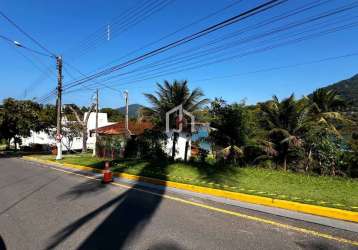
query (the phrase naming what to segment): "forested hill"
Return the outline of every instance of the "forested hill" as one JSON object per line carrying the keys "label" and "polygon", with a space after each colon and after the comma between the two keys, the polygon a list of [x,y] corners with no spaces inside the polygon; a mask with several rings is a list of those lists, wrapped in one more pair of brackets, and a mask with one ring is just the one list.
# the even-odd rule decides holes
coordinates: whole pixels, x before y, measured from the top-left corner
{"label": "forested hill", "polygon": [[[143,107],[142,105],[138,104],[130,104],[128,107],[128,114],[130,118],[135,118],[139,115],[138,114],[139,109]],[[118,109],[120,113],[125,114],[125,107],[122,107]]]}
{"label": "forested hill", "polygon": [[334,89],[344,98],[351,103],[352,107],[354,107],[354,110],[358,110],[358,74],[356,74],[356,75],[348,79],[340,81],[324,88],[330,89]]}

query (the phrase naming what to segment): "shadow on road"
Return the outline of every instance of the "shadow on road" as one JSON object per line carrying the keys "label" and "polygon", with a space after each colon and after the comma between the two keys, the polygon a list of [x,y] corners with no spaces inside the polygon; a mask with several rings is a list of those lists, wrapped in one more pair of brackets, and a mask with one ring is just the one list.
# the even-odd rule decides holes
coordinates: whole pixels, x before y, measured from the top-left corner
{"label": "shadow on road", "polygon": [[327,243],[323,242],[305,241],[307,242],[296,242],[296,243],[300,248],[308,250],[328,250],[326,249],[334,250],[338,250],[338,248]]}
{"label": "shadow on road", "polygon": [[103,184],[99,181],[93,180],[88,180],[84,182],[74,187],[73,187],[67,192],[63,194],[58,197],[59,200],[69,199],[74,200],[86,195],[91,195],[91,196],[99,194],[105,191],[106,191],[108,186]]}
{"label": "shadow on road", "polygon": [[159,242],[154,244],[147,248],[150,250],[181,250],[183,249],[178,243],[169,241],[164,241],[166,242]]}
{"label": "shadow on road", "polygon": [[23,156],[32,155],[48,155],[49,153],[41,151],[39,152],[26,151],[14,150],[1,150],[0,153],[0,158],[18,158]]}
{"label": "shadow on road", "polygon": [[[107,202],[88,214],[78,219],[58,232],[53,236],[47,249],[51,249],[57,246],[64,241],[74,233],[79,230],[91,220],[106,210],[114,207],[114,209],[110,214],[80,245],[77,249],[121,249],[131,238],[139,236],[141,232],[149,222],[161,202],[162,198],[161,194],[165,193],[165,188],[157,190],[152,193],[144,193],[136,189],[144,189],[139,184],[135,184],[132,188],[123,193],[117,197]],[[71,190],[67,194],[58,198],[73,197],[79,197],[85,193],[96,194],[97,190],[103,189],[103,185],[99,185],[97,181],[92,181],[98,184],[89,183],[81,184],[78,187]],[[143,167],[141,174],[154,166],[153,163]],[[163,169],[167,164],[163,162]]]}
{"label": "shadow on road", "polygon": [[6,246],[5,243],[2,238],[0,234],[0,250],[6,250]]}

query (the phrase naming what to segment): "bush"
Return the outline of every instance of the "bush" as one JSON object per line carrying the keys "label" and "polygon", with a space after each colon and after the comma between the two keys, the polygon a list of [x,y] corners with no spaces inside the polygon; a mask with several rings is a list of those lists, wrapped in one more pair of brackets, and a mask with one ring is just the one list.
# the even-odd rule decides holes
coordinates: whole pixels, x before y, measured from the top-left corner
{"label": "bush", "polygon": [[106,157],[114,159],[121,158],[122,154],[122,150],[124,142],[124,138],[120,136],[98,136],[98,139],[96,143],[96,153],[98,157]]}
{"label": "bush", "polygon": [[209,153],[209,151],[202,148],[199,148],[199,158],[200,162],[204,163],[205,162],[207,157]]}
{"label": "bush", "polygon": [[126,157],[134,157],[148,159],[163,159],[167,157],[163,149],[163,143],[165,143],[166,135],[160,131],[154,130],[146,130],[144,133],[136,137],[134,137],[128,141],[126,146],[125,153]]}

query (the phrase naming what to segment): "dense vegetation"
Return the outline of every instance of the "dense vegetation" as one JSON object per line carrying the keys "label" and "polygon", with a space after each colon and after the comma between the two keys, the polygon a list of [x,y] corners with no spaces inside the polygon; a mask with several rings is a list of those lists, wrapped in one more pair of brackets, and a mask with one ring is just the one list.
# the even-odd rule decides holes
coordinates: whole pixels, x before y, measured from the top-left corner
{"label": "dense vegetation", "polygon": [[[348,104],[335,90],[318,89],[310,96],[299,99],[295,98],[294,94],[281,100],[275,96],[269,101],[252,106],[247,106],[244,102],[228,104],[223,99],[214,99],[202,113],[207,114],[201,117],[210,124],[210,134],[205,140],[212,146],[211,158],[219,165],[251,166],[256,165],[279,169],[322,175],[334,175],[357,177],[358,173],[357,133],[352,132],[348,138],[341,135],[341,130],[347,127],[356,126],[355,122],[350,119],[342,111],[346,109]],[[199,100],[204,94],[196,88],[191,93],[187,86],[187,82],[174,81],[173,83],[166,82],[162,85],[158,84],[156,95],[145,94],[154,107],[143,109],[144,114],[150,114],[150,118],[163,130],[163,125],[165,121],[165,113],[175,106],[184,103],[186,108],[194,112],[209,100]],[[201,149],[197,160],[206,161],[208,153]],[[186,99],[192,95],[195,96],[194,103],[188,103]]]}
{"label": "dense vegetation", "polygon": [[[192,159],[185,157],[185,161],[213,162],[220,166],[260,166],[288,171],[310,173],[308,174],[354,177],[358,177],[358,138],[357,123],[354,119],[354,112],[347,113],[355,99],[347,101],[339,89],[319,89],[307,97],[297,98],[293,94],[281,100],[275,96],[270,100],[250,106],[242,102],[229,104],[220,98],[210,101],[204,97],[204,93],[199,89],[190,90],[187,80],[170,82],[166,81],[162,84],[157,84],[157,91],[153,94],[145,94],[152,106],[147,108],[142,108],[140,115],[152,120],[156,125],[154,130],[148,131],[128,144],[134,152],[130,154],[128,149],[126,155],[144,158],[163,157],[160,140],[164,139],[165,113],[176,106],[182,104],[185,109],[195,114],[199,122],[209,124],[209,136],[203,139],[211,146],[210,152],[204,149],[199,149],[199,155]],[[30,131],[48,130],[55,126],[56,112],[54,105],[41,105],[31,101],[18,101],[10,98],[4,100],[0,110],[0,139],[5,141],[8,146],[11,140],[16,144],[21,144],[20,137],[30,135]],[[64,108],[64,112],[69,114],[78,113],[81,117],[88,108],[72,105]],[[117,110],[107,108],[101,110],[109,113],[109,119],[113,121],[123,117]],[[356,86],[357,75],[348,81],[349,86]],[[178,135],[173,133],[173,145],[172,160],[175,154],[175,142]],[[173,116],[170,124],[175,125],[178,117]],[[186,126],[189,134],[188,124],[185,120],[181,122]],[[334,86],[340,86],[344,82]]]}
{"label": "dense vegetation", "polygon": [[21,137],[25,137],[30,136],[30,131],[38,131],[43,130],[48,131],[49,128],[55,126],[56,118],[56,110],[54,106],[50,105],[41,105],[31,101],[25,100],[17,100],[10,98],[4,100],[0,108],[0,138],[9,148],[12,139],[16,149],[16,145],[21,144]]}

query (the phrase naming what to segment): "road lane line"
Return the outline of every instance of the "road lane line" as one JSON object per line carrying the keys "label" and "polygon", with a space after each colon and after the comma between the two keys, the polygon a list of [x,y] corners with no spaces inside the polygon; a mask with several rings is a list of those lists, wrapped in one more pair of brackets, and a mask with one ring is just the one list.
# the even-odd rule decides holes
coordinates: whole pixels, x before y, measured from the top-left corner
{"label": "road lane line", "polygon": [[[356,246],[358,246],[358,241],[351,240],[316,231],[304,228],[302,228],[270,220],[248,215],[237,212],[232,211],[211,206],[190,201],[165,194],[161,194],[143,189],[130,186],[114,182],[111,183],[111,184],[122,188],[136,190],[142,192],[147,193],[165,198],[182,203],[198,207],[204,208],[208,210],[219,212],[224,214],[228,214],[234,216],[271,225],[282,228],[314,236],[331,240]],[[78,176],[93,180],[100,181],[98,178],[93,177],[53,167],[49,167],[51,169]]]}

